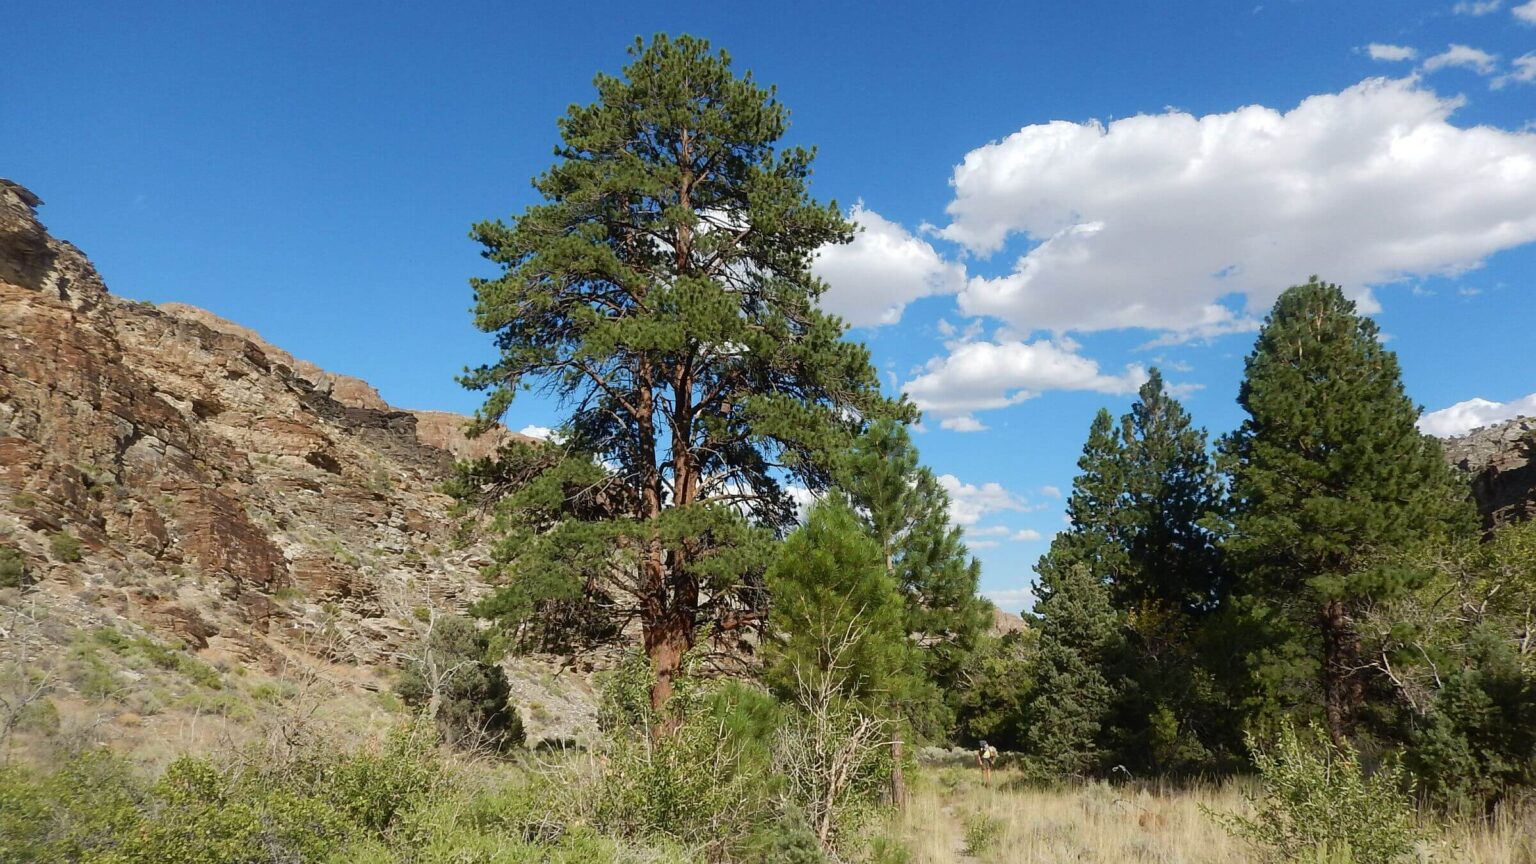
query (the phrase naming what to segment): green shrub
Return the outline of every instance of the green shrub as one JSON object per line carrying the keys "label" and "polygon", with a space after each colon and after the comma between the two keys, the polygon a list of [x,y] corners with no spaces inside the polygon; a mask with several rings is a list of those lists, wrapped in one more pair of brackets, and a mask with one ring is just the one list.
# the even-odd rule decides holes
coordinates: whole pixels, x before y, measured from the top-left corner
{"label": "green shrub", "polygon": [[769,823],[760,828],[747,842],[741,859],[750,864],[826,864],[828,859],[814,833],[800,814],[789,814],[778,821]]}
{"label": "green shrub", "polygon": [[52,700],[45,697],[30,702],[22,707],[15,718],[15,729],[20,732],[47,735],[51,735],[59,730],[61,723],[59,712]]}
{"label": "green shrub", "polygon": [[[18,767],[0,766],[0,862],[25,861],[40,864],[207,864],[341,860],[383,862],[563,860],[531,854],[523,858],[422,856],[417,841],[433,840],[441,850],[444,837],[407,831],[430,801],[438,808],[442,826],[456,823],[444,815],[470,799],[445,784],[432,735],[413,727],[395,733],[381,748],[337,754],[323,749],[304,751],[289,763],[225,763],[209,759],[184,757],[172,763],[155,783],[141,783],[121,758],[92,750],[49,772],[28,772]],[[448,837],[468,850],[492,849],[522,840],[487,818],[467,821],[459,834]]]}
{"label": "green shrub", "polygon": [[523,745],[524,735],[521,720],[510,704],[511,689],[504,671],[495,662],[497,650],[490,633],[476,627],[468,618],[447,615],[435,621],[426,638],[412,650],[412,656],[402,670],[394,690],[411,707],[429,708],[437,697],[435,721],[447,742],[462,748],[503,754]]}
{"label": "green shrub", "polygon": [[30,583],[30,573],[25,559],[19,550],[9,545],[0,545],[0,588],[24,588]]}
{"label": "green shrub", "polygon": [[901,840],[878,835],[870,838],[868,860],[870,864],[911,864],[913,857],[911,850]]}
{"label": "green shrub", "polygon": [[1487,813],[1507,797],[1536,787],[1536,686],[1536,676],[1523,667],[1516,649],[1497,635],[1482,630],[1473,634],[1467,654],[1467,666],[1445,675],[1445,683],[1411,733],[1405,759],[1421,788],[1434,802],[1450,810],[1471,814]]}
{"label": "green shrub", "polygon": [[77,647],[71,654],[71,658],[65,675],[83,697],[99,701],[111,698],[121,689],[122,685],[113,670],[94,649]]}
{"label": "green shrub", "polygon": [[166,646],[147,638],[135,638],[127,641],[126,651],[136,652],[160,669],[178,672],[198,686],[215,690],[223,688],[223,681],[217,670],[193,657],[180,645]]}
{"label": "green shrub", "polygon": [[55,560],[65,563],[75,563],[80,561],[83,555],[81,542],[71,534],[62,531],[52,534],[49,539],[50,553]]}
{"label": "green shrub", "polygon": [[329,802],[268,778],[230,772],[206,760],[184,757],[171,764],[153,790],[154,799],[137,830],[122,835],[117,852],[104,860],[129,864],[217,864],[246,861],[317,861],[341,846],[356,829]]}
{"label": "green shrub", "polygon": [[[87,751],[46,775],[31,774],[16,766],[0,765],[0,860],[44,864],[65,864],[69,862],[117,862],[103,853],[139,827],[148,792],[134,779],[126,763],[105,751]],[[139,864],[132,859],[120,859],[126,864]]]}
{"label": "green shrub", "polygon": [[223,681],[218,671],[194,657],[179,643],[166,645],[146,637],[131,636],[111,627],[102,627],[91,632],[88,644],[105,648],[128,661],[137,668],[143,668],[146,663],[162,670],[178,672],[199,687],[214,690],[222,689]]}
{"label": "green shrub", "polygon": [[398,858],[377,854],[355,858],[359,862],[408,861],[412,864],[466,864],[473,861],[489,864],[513,864],[558,861],[608,862],[614,860],[615,846],[587,829],[566,824],[550,810],[556,791],[542,778],[534,777],[525,781],[514,779],[494,788],[458,794],[434,795],[430,803],[405,815],[390,835],[390,843],[397,851]]}
{"label": "green shrub", "polygon": [[982,813],[973,813],[964,818],[966,853],[972,855],[982,855],[994,847],[1002,834],[1003,824],[998,818]]}
{"label": "green shrub", "polygon": [[259,683],[251,687],[249,691],[251,697],[258,702],[277,703],[286,702],[297,694],[297,687],[290,681],[269,681]]}
{"label": "green shrub", "polygon": [[1272,747],[1259,747],[1250,736],[1248,743],[1262,780],[1262,793],[1248,797],[1256,812],[1253,818],[1232,814],[1214,814],[1232,835],[1247,840],[1274,860],[1393,864],[1411,859],[1421,839],[1412,799],[1402,791],[1404,775],[1399,765],[1387,766],[1368,777],[1352,747],[1335,747],[1315,725],[1301,734],[1286,721]]}
{"label": "green shrub", "polygon": [[310,766],[309,782],[316,793],[327,799],[334,808],[347,814],[353,822],[371,831],[382,834],[391,828],[401,814],[424,802],[442,779],[442,767],[435,755],[436,736],[420,724],[412,724],[396,730],[378,752],[358,751],[336,760],[323,760]]}
{"label": "green shrub", "polygon": [[649,708],[651,669],[644,657],[631,657],[605,682],[599,716],[609,741],[604,754],[604,769],[593,785],[581,791],[572,806],[603,832],[619,838],[674,842],[704,852],[712,860],[742,846],[757,828],[775,819],[777,783],[770,769],[771,735],[778,721],[778,704],[764,691],[741,683],[706,682],[684,675],[660,717]]}

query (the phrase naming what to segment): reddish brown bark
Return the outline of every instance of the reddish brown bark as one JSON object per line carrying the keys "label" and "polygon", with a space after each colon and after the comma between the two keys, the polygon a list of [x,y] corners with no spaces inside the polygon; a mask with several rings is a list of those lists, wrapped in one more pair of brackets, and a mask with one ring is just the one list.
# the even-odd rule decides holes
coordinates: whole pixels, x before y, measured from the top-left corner
{"label": "reddish brown bark", "polygon": [[1358,711],[1364,700],[1364,683],[1360,675],[1360,646],[1347,602],[1336,599],[1327,602],[1319,614],[1323,641],[1323,660],[1322,679],[1324,694],[1325,721],[1333,744],[1343,746],[1353,734]]}

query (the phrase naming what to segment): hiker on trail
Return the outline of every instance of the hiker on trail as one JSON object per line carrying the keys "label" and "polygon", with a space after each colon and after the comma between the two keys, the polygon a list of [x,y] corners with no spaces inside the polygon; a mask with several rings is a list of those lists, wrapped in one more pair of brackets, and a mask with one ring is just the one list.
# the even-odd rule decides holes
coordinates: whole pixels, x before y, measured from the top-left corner
{"label": "hiker on trail", "polygon": [[993,766],[998,757],[998,750],[983,740],[979,746],[977,758],[985,779],[990,784]]}

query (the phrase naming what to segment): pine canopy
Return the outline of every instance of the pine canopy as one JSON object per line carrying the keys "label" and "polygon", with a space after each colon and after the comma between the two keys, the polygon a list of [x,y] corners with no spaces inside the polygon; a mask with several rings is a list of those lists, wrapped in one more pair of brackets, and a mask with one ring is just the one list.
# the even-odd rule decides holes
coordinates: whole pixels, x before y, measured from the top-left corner
{"label": "pine canopy", "polygon": [[[692,646],[704,599],[730,595],[719,568],[704,567],[715,537],[741,533],[740,520],[782,532],[794,518],[786,481],[817,490],[830,482],[833,460],[872,417],[911,417],[910,406],[883,398],[865,347],[842,339],[845,325],[816,306],[825,286],[809,270],[816,250],[849,241],[853,230],[834,204],[818,204],[808,192],[812,151],[779,146],[789,115],[770,90],[734,73],[728,56],[696,38],[657,36],[648,43],[637,40],[622,76],[598,75],[596,103],[573,106],[560,121],[559,161],[533,183],[543,199],[510,222],[481,222],[471,233],[503,273],[474,281],[476,325],[494,335],[500,358],[465,375],[465,385],[488,393],[477,420],[484,426],[502,417],[520,388],[539,387],[559,397],[570,411],[562,428],[565,449],[605,466],[630,494],[614,494],[600,529],[574,530],[561,554],[543,557],[542,564],[583,563],[563,570],[567,591],[589,583],[593,547],[629,556],[637,570],[633,603],[659,676],[657,699],[665,696],[682,653]],[[710,609],[718,626],[746,619],[727,602]],[[504,549],[503,573],[516,580],[518,550]]]}

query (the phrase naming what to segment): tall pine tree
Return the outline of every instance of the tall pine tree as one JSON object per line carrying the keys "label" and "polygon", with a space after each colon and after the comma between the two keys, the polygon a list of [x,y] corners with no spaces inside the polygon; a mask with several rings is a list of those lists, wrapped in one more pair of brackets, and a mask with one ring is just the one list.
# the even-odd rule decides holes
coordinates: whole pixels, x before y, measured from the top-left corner
{"label": "tall pine tree", "polygon": [[1152,368],[1128,414],[1121,419],[1121,477],[1124,485],[1113,535],[1128,555],[1125,572],[1112,574],[1118,602],[1125,607],[1155,604],[1190,615],[1208,611],[1219,603],[1224,577],[1214,531],[1224,507],[1222,485],[1210,458],[1205,431],[1195,426],[1180,402],[1168,393],[1159,369]]}
{"label": "tall pine tree", "polygon": [[[1221,600],[1224,579],[1214,531],[1222,505],[1220,483],[1210,462],[1204,432],[1193,425],[1180,403],[1167,393],[1161,374],[1153,368],[1130,410],[1117,424],[1102,410],[1092,425],[1068,507],[1072,527],[1057,537],[1039,567],[1043,595],[1068,590],[1101,592],[1112,613],[1112,636],[1079,627],[1063,628],[1061,639],[1091,666],[1107,691],[1094,744],[1106,757],[1139,771],[1171,772],[1209,767],[1212,742],[1225,737],[1219,692],[1201,654],[1206,620]],[[1035,700],[1049,702],[1071,692],[1041,685]],[[1040,661],[1049,662],[1048,649],[1063,650],[1042,632]],[[1040,612],[1046,625],[1057,611],[1042,601]],[[1056,604],[1078,616],[1087,595],[1077,604]]]}
{"label": "tall pine tree", "polygon": [[[601,590],[637,618],[657,677],[651,698],[660,707],[700,630],[740,628],[756,614],[739,591],[744,563],[728,551],[754,524],[787,531],[794,510],[780,483],[787,477],[815,490],[829,484],[834,461],[872,416],[910,417],[910,407],[883,399],[865,347],[842,339],[845,326],[816,306],[824,285],[809,270],[816,249],[851,240],[851,227],[834,205],[817,204],[807,193],[812,152],[778,145],[787,127],[788,111],[750,77],[734,75],[729,58],[697,38],[656,36],[649,44],[637,40],[622,76],[597,76],[597,103],[573,106],[560,121],[559,161],[533,184],[543,198],[511,222],[480,222],[472,231],[502,275],[474,281],[476,326],[494,335],[501,357],[465,376],[466,385],[489,393],[478,417],[483,425],[503,416],[518,389],[540,385],[568,405],[565,446],[586,461],[607,465],[612,483],[599,502],[536,501],[537,526],[513,526],[497,557],[504,581],[539,580],[542,593],[565,598]],[[528,616],[539,606],[522,600],[483,608]],[[540,574],[529,574],[524,560],[535,547]],[[591,487],[549,484],[574,496]]]}
{"label": "tall pine tree", "polygon": [[1112,539],[1112,523],[1121,480],[1120,446],[1111,414],[1101,408],[1092,424],[1066,510],[1072,527],[1056,536],[1038,563],[1035,612],[1039,631],[1034,688],[1024,710],[1024,737],[1029,753],[1046,769],[1068,774],[1092,772],[1103,766],[1104,733],[1115,694],[1105,671],[1120,653],[1120,623],[1111,603],[1106,575],[1124,568],[1125,553]]}
{"label": "tall pine tree", "polygon": [[1437,442],[1416,429],[1419,410],[1405,395],[1396,356],[1382,346],[1378,328],[1336,286],[1314,278],[1283,293],[1263,326],[1248,361],[1238,401],[1249,416],[1222,444],[1234,506],[1233,530],[1225,545],[1240,576],[1237,587],[1245,629],[1261,638],[1252,665],[1256,711],[1319,707],[1332,737],[1341,742],[1352,734],[1367,692],[1355,618],[1366,603],[1396,595],[1410,587],[1411,570],[1383,565],[1388,554],[1437,537],[1467,518],[1465,492],[1456,486]]}
{"label": "tall pine tree", "polygon": [[961,530],[950,522],[948,496],[930,469],[920,466],[917,451],[905,426],[893,421],[876,422],[855,444],[845,464],[841,485],[881,552],[887,572],[900,588],[905,601],[904,629],[912,643],[920,648],[921,675],[916,679],[920,689],[904,697],[908,717],[924,735],[941,736],[951,723],[962,669],[988,619],[987,605],[978,597],[979,563],[966,551]]}
{"label": "tall pine tree", "polygon": [[1122,484],[1107,517],[1111,538],[1123,554],[1121,567],[1106,572],[1114,605],[1122,618],[1123,650],[1110,677],[1118,689],[1113,743],[1118,761],[1141,770],[1162,773],[1208,769],[1223,745],[1235,744],[1222,693],[1209,669],[1208,657],[1221,647],[1208,644],[1210,618],[1224,597],[1225,577],[1216,534],[1224,504],[1220,480],[1211,462],[1205,431],[1195,426],[1181,404],[1167,392],[1160,372],[1154,368],[1120,425],[1117,480]]}

